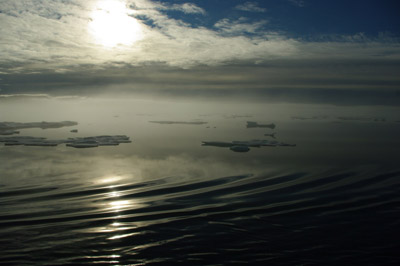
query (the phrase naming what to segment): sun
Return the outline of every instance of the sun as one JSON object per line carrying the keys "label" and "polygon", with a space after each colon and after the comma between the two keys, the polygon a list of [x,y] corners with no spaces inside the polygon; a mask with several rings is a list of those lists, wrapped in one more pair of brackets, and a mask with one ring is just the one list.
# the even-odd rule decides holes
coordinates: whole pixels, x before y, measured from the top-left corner
{"label": "sun", "polygon": [[114,0],[103,0],[97,2],[91,16],[91,20],[89,24],[89,30],[97,43],[110,48],[120,45],[130,45],[141,39],[142,36],[140,23],[130,15],[129,11],[126,7],[126,3],[124,1]]}

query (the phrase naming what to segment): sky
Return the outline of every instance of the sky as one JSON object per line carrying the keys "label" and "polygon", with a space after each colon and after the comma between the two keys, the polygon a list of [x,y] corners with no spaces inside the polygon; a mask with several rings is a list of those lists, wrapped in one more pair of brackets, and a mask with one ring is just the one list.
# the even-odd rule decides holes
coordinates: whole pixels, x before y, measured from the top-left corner
{"label": "sky", "polygon": [[43,95],[58,96],[119,95],[156,95],[177,98],[181,97],[222,99],[229,98],[270,101],[358,104],[400,105],[400,19],[398,15],[399,3],[394,0],[334,0],[275,0],[253,1],[225,0],[168,1],[128,0],[0,0],[0,98],[16,95],[32,96]]}

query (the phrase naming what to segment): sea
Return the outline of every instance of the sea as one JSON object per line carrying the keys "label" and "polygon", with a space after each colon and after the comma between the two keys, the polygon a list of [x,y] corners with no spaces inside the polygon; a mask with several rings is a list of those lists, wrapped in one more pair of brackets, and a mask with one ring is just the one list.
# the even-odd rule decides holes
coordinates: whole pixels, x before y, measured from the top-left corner
{"label": "sea", "polygon": [[[398,107],[372,106],[349,106],[306,104],[197,101],[68,98],[4,100],[0,106],[0,122],[46,122],[77,121],[77,126],[45,129],[37,128],[20,129],[19,135],[59,139],[118,134],[129,136],[133,142],[93,148],[74,148],[61,144],[55,147],[21,146],[6,146],[0,142],[0,265],[303,265],[400,265],[400,113]],[[235,152],[226,147],[203,146],[202,141],[246,141],[255,139],[284,142],[295,146],[250,147],[249,152]],[[247,128],[247,120],[263,124],[276,124],[275,128]],[[154,123],[150,121],[183,122],[179,123]]]}

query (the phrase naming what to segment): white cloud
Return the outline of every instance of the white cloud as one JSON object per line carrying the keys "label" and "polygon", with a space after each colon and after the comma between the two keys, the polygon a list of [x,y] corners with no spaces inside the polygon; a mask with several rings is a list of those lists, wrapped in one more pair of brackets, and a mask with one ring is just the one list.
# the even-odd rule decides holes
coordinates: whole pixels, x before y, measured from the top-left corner
{"label": "white cloud", "polygon": [[305,1],[301,0],[288,0],[289,2],[296,6],[300,7],[304,7],[305,5]]}
{"label": "white cloud", "polygon": [[240,35],[246,33],[250,33],[254,34],[262,31],[262,29],[267,22],[266,20],[262,20],[257,22],[252,23],[248,23],[246,18],[242,17],[235,21],[226,18],[218,21],[214,26],[221,31],[225,33],[237,35]]}
{"label": "white cloud", "polygon": [[243,4],[238,5],[234,8],[241,11],[254,12],[264,12],[268,11],[264,8],[259,7],[257,2],[246,2]]}
{"label": "white cloud", "polygon": [[[69,78],[82,83],[95,80],[99,73],[127,87],[144,88],[151,87],[150,82],[155,86],[166,87],[167,80],[171,87],[181,87],[198,89],[199,87],[228,88],[252,87],[257,89],[268,86],[276,88],[285,87],[305,87],[344,86],[338,82],[329,84],[321,80],[334,80],[336,75],[344,80],[354,79],[360,81],[358,87],[374,86],[372,80],[386,80],[388,88],[393,88],[398,82],[397,75],[382,63],[400,60],[400,45],[387,34],[383,34],[381,39],[370,39],[362,33],[349,36],[333,36],[313,41],[289,38],[282,32],[267,30],[268,22],[264,20],[253,22],[244,18],[234,20],[225,18],[220,20],[211,28],[195,27],[184,21],[172,18],[165,12],[166,8],[201,14],[206,13],[190,4],[164,6],[159,3],[146,0],[133,0],[127,3],[129,14],[134,17],[141,26],[142,38],[131,45],[121,45],[110,49],[96,43],[88,29],[92,11],[96,1],[67,1],[55,0],[44,8],[39,5],[33,5],[31,0],[16,0],[14,1],[0,1],[0,37],[0,73],[5,76],[15,73],[15,80],[11,81],[3,76],[2,85],[6,91],[5,84],[24,82],[28,84],[34,78],[38,78],[39,73],[52,74],[55,81],[39,80],[44,84],[58,85],[70,82],[66,80],[55,80],[61,77]],[[369,71],[366,77],[358,66],[365,62],[372,66],[375,59],[381,63],[380,71]],[[220,67],[229,66],[233,63],[242,67],[226,70],[216,75],[215,70]],[[201,68],[205,66],[210,67],[203,71],[190,73],[185,70]],[[340,70],[331,67],[331,62],[340,62]],[[40,87],[41,83],[37,82],[36,87]],[[171,72],[167,71],[170,66]]]}
{"label": "white cloud", "polygon": [[134,8],[138,10],[151,10],[151,9],[163,11],[169,11],[167,10],[175,11],[179,11],[188,14],[200,14],[205,15],[206,11],[202,8],[193,3],[174,4],[170,4],[158,2],[153,2],[146,0],[138,0],[134,1],[130,1],[133,3],[129,4]]}
{"label": "white cloud", "polygon": [[[66,72],[75,65],[90,64],[100,67],[107,66],[106,62],[122,62],[135,65],[151,62],[158,62],[186,68],[198,64],[214,65],[233,60],[251,60],[260,56],[286,54],[294,49],[295,40],[285,40],[277,38],[268,41],[265,37],[269,34],[261,32],[261,28],[266,22],[247,23],[242,20],[232,22],[227,20],[222,20],[216,25],[218,31],[202,27],[194,28],[182,21],[174,19],[163,13],[159,3],[142,0],[133,2],[136,9],[132,11],[135,16],[143,16],[150,20],[154,27],[141,23],[143,38],[131,46],[126,46],[113,49],[105,49],[94,41],[87,29],[90,18],[90,14],[94,1],[83,1],[73,7],[62,1],[55,1],[51,11],[46,11],[46,14],[51,12],[63,14],[60,19],[54,19],[41,15],[42,8],[32,5],[21,14],[17,11],[26,3],[31,2],[26,0],[17,0],[15,6],[1,2],[0,6],[4,11],[4,6],[19,15],[11,16],[4,13],[0,14],[3,26],[0,30],[3,37],[0,51],[3,56],[0,60],[3,64],[11,62],[18,65],[24,63],[24,69],[52,69],[58,72]],[[203,12],[194,5],[188,4],[170,6],[169,8],[185,10],[185,12]],[[251,38],[243,35],[244,33],[256,33],[261,35]]]}
{"label": "white cloud", "polygon": [[188,14],[206,14],[205,10],[199,7],[192,3],[185,3],[181,5],[177,4],[172,5],[171,9],[174,10],[181,11]]}
{"label": "white cloud", "polygon": [[[346,50],[342,50],[344,45],[333,40],[311,43],[288,38],[282,33],[265,30],[266,20],[251,22],[243,18],[236,20],[222,19],[215,24],[214,28],[194,27],[183,21],[172,18],[162,12],[161,3],[144,0],[129,1],[128,6],[134,3],[135,8],[128,11],[135,16],[150,21],[150,26],[139,20],[143,35],[141,39],[130,46],[120,46],[109,50],[97,43],[88,31],[88,25],[95,1],[54,1],[44,9],[39,5],[33,5],[29,0],[18,0],[10,2],[6,1],[0,3],[1,12],[0,17],[2,26],[0,32],[2,37],[0,48],[2,72],[32,72],[42,69],[48,69],[60,73],[67,73],[78,65],[91,65],[99,69],[115,65],[139,65],[155,62],[186,68],[196,65],[217,65],[236,60],[265,61],[277,58],[311,58],[320,56],[331,57],[342,55],[351,58],[375,55],[380,46],[398,53],[398,47],[391,44],[379,44],[368,40],[361,34],[350,37],[346,42]],[[186,12],[203,12],[194,5],[184,4],[178,6]],[[365,42],[362,50],[353,40]],[[319,53],[320,48],[329,50],[328,54]],[[51,14],[61,14],[56,18]],[[178,9],[177,5],[168,7]]]}

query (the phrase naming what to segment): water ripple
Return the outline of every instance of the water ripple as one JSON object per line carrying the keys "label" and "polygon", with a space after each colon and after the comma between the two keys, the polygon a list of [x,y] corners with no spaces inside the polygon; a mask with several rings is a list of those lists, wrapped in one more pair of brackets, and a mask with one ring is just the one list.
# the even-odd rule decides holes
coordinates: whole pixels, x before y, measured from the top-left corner
{"label": "water ripple", "polygon": [[306,172],[257,175],[245,175],[191,180],[168,177],[150,181],[116,182],[109,184],[90,183],[61,186],[49,185],[15,188],[8,191],[3,186],[0,196],[0,237],[2,265],[82,265],[94,263],[101,265],[129,265],[136,264],[151,265],[171,263],[189,265],[265,264],[282,265],[335,265],[346,262],[368,265],[394,265],[400,262],[397,255],[400,217],[400,172],[341,171],[337,172]]}

